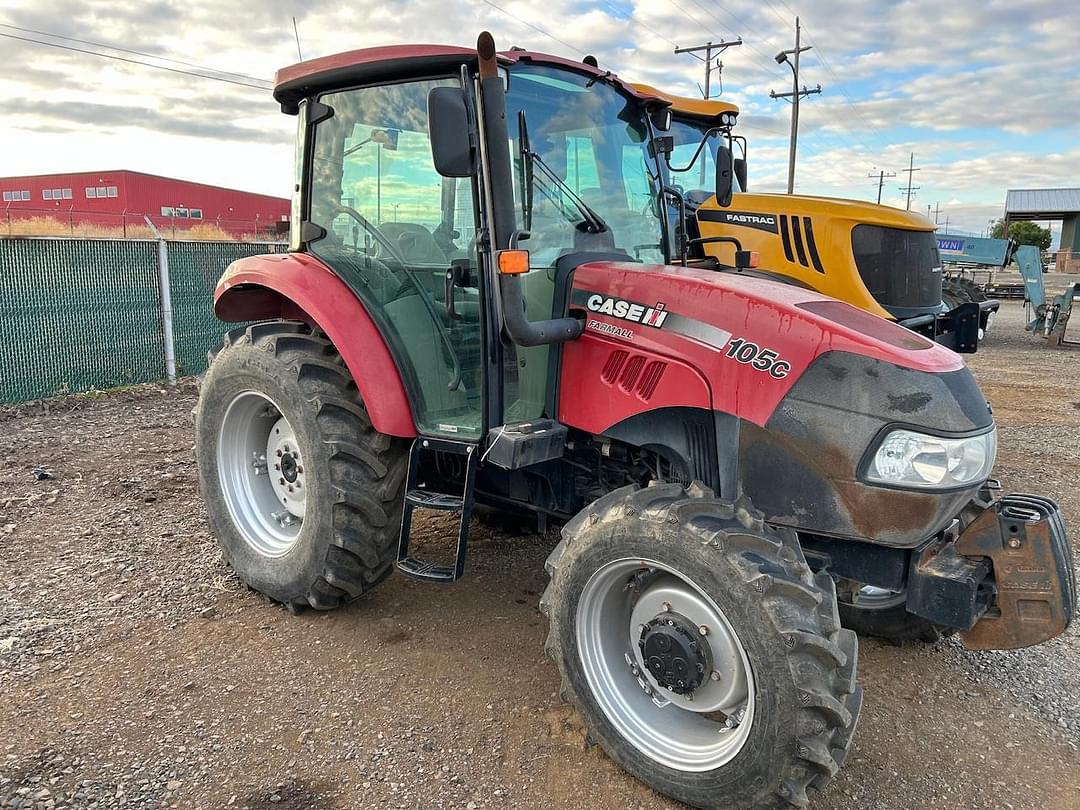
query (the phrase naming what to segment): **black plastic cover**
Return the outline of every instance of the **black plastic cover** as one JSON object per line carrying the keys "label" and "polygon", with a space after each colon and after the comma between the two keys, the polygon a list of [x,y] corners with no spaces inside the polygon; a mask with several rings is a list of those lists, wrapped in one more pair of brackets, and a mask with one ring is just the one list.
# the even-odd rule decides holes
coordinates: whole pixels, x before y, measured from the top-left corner
{"label": "black plastic cover", "polygon": [[912,231],[866,224],[860,224],[853,228],[851,237],[854,259],[863,283],[877,302],[897,315],[917,313],[898,313],[893,308],[912,309],[940,308],[942,300],[942,266],[934,232],[927,231]]}

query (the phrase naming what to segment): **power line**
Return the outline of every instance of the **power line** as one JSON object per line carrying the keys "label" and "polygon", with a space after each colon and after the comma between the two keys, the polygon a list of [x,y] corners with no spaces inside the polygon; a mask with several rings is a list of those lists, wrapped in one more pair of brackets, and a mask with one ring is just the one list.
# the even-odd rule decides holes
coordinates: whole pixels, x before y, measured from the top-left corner
{"label": "power line", "polygon": [[877,203],[881,204],[882,191],[884,184],[884,180],[887,178],[893,178],[897,175],[892,172],[887,173],[883,170],[880,170],[877,175],[872,172],[867,175],[870,178],[878,177],[878,184]]}
{"label": "power line", "polygon": [[112,54],[108,54],[61,44],[43,41],[0,32],[1,37],[99,57],[166,71],[173,73],[222,82],[264,91],[268,90],[270,86],[257,85],[230,79],[219,76],[213,76],[141,61]]}
{"label": "power line", "polygon": [[532,23],[509,11],[490,0],[482,0],[485,4],[537,32],[563,45],[576,53],[583,54],[583,50],[552,34],[539,26]]}
{"label": "power line", "polygon": [[[710,81],[711,73],[714,68],[712,61],[714,49],[719,57],[727,48],[744,44],[741,38],[731,41],[720,40],[717,44],[710,40],[707,44],[687,47],[676,47],[674,51],[676,55],[686,53],[705,64],[705,82],[703,92],[703,96],[706,101],[710,98]],[[721,82],[721,94],[722,92],[722,71],[723,65],[721,61],[717,59],[716,69]],[[703,57],[699,56],[698,52],[704,50],[706,55]]]}
{"label": "power line", "polygon": [[619,16],[619,10],[609,2],[604,2],[604,4],[614,15],[618,19],[631,23],[665,41],[673,47],[677,47],[677,43],[646,23],[637,19],[631,15],[625,17]]}
{"label": "power line", "polygon": [[[910,211],[913,192],[918,190],[922,187],[916,187],[912,185],[914,173],[922,169],[913,166],[913,151],[909,159],[909,168],[900,170],[904,173],[908,173],[908,182],[906,188],[906,195],[907,199],[906,206],[906,210]],[[900,191],[905,191],[905,187],[901,187]]]}
{"label": "power line", "polygon": [[269,81],[248,75],[222,70],[199,64],[157,55],[110,44],[85,40],[49,32],[0,23],[0,27],[18,31],[82,44],[101,48],[105,48],[121,52],[154,59],[223,75],[264,83],[271,85]]}
{"label": "power line", "polygon": [[[821,87],[819,83],[814,89],[809,89],[804,85],[800,91],[799,84],[799,75],[800,53],[811,50],[811,46],[800,46],[800,38],[801,28],[799,18],[795,18],[795,41],[794,48],[783,50],[776,57],[777,63],[787,63],[793,72],[793,88],[791,92],[776,93],[770,89],[770,98],[790,98],[792,103],[791,130],[789,149],[788,194],[793,194],[798,130],[800,97],[821,93]],[[795,60],[788,59],[792,55]]]}

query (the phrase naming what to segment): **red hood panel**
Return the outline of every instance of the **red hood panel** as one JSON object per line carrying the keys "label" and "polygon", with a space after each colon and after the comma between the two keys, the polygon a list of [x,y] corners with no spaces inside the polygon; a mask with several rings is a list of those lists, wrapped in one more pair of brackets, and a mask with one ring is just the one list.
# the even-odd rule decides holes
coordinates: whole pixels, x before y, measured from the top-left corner
{"label": "red hood panel", "polygon": [[675,403],[700,407],[701,391],[685,392],[694,402],[677,403],[676,374],[654,386],[655,401],[644,402],[616,386],[593,387],[591,377],[601,377],[594,364],[619,349],[642,358],[644,364],[663,358],[677,358],[700,372],[712,393],[712,408],[764,425],[788,391],[811,363],[825,352],[840,351],[866,356],[896,365],[933,373],[951,372],[964,367],[960,355],[896,325],[811,291],[771,281],[734,274],[668,266],[600,262],[581,265],[575,272],[571,308],[586,315],[586,331],[577,341],[564,345],[560,421],[596,433],[640,411]]}

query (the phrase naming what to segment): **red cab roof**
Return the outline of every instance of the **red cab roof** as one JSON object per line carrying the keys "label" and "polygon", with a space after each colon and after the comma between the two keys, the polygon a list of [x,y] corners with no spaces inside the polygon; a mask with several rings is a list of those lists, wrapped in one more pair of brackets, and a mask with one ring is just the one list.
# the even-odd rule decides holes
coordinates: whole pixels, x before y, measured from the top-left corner
{"label": "red cab roof", "polygon": [[[295,114],[297,102],[311,92],[331,87],[395,77],[404,78],[433,69],[450,69],[476,58],[476,50],[458,46],[425,44],[372,47],[345,52],[305,61],[278,70],[275,76],[274,96],[281,103],[283,111]],[[620,80],[615,74],[588,64],[554,55],[518,49],[499,52],[499,61],[510,64],[523,60],[571,68],[581,73],[610,78],[631,96],[641,100],[668,104],[667,100]]]}

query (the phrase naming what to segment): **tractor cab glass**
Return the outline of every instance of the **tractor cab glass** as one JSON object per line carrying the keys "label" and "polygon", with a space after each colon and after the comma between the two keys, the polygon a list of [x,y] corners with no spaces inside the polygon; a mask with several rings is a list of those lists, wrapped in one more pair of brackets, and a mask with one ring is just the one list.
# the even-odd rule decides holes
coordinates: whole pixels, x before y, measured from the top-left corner
{"label": "tractor cab glass", "polygon": [[[409,393],[417,423],[424,432],[479,436],[481,399],[479,301],[476,280],[474,196],[471,178],[442,178],[434,168],[427,126],[427,98],[433,87],[460,87],[459,80],[451,78],[411,81],[324,94],[319,100],[334,112],[314,126],[310,172],[309,219],[322,233],[309,242],[310,250],[331,267],[356,292],[388,341]],[[462,282],[448,298],[447,274],[453,270]]]}
{"label": "tractor cab glass", "polygon": [[[529,250],[532,270],[522,278],[527,318],[535,321],[564,315],[553,311],[558,259],[569,254],[593,251],[616,254],[647,263],[663,263],[662,225],[657,208],[658,179],[647,149],[648,134],[643,112],[638,103],[603,81],[569,70],[520,62],[510,69],[506,104],[518,229],[528,230],[532,236],[520,246]],[[509,347],[504,377],[507,421],[533,418],[543,414],[549,381],[548,362],[551,348],[544,345],[529,348]]]}
{"label": "tractor cab glass", "polygon": [[[532,233],[528,244],[533,268],[554,268],[557,258],[568,253],[602,247],[647,262],[663,262],[659,221],[654,202],[659,191],[647,149],[647,130],[640,105],[605,82],[572,71],[532,64],[518,64],[511,69],[506,105],[514,172],[519,227]],[[591,239],[584,235],[599,230],[607,236]],[[602,223],[598,229],[592,219]]]}
{"label": "tractor cab glass", "polygon": [[[667,134],[673,138],[673,149],[665,167],[671,184],[684,193],[691,204],[700,204],[713,194],[712,186],[716,175],[716,157],[719,147],[726,144],[727,138],[723,132],[713,129],[706,123],[693,123],[675,118]],[[735,178],[733,191],[739,192],[744,190]]]}

